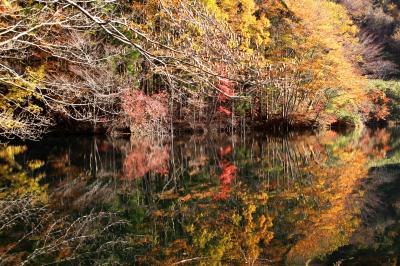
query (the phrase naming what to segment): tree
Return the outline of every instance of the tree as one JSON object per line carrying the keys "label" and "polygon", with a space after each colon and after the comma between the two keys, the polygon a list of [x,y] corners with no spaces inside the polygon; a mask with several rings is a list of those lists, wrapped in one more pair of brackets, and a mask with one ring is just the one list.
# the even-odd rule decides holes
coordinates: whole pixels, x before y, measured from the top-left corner
{"label": "tree", "polygon": [[[115,131],[128,128],[136,132],[146,131],[160,130],[172,132],[173,125],[195,128],[236,127],[249,120],[253,124],[265,125],[272,121],[285,121],[290,124],[322,125],[332,123],[338,120],[359,121],[360,102],[367,101],[363,90],[365,80],[354,66],[361,52],[347,48],[357,44],[357,28],[352,22],[343,6],[329,1],[304,0],[300,1],[264,1],[244,0],[232,1],[194,0],[176,1],[154,0],[128,3],[104,1],[38,0],[26,3],[4,0],[1,5],[0,26],[1,87],[2,101],[2,132],[7,135],[16,135],[33,138],[51,124],[83,124],[84,129]],[[163,121],[143,123],[134,118],[132,106],[140,95],[156,99],[162,94]]]}

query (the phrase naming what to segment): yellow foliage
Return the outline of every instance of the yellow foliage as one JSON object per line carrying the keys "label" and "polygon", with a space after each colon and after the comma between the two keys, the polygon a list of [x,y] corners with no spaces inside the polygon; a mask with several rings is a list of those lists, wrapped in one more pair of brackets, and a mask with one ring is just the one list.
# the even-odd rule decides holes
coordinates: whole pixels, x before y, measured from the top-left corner
{"label": "yellow foliage", "polygon": [[[303,170],[315,178],[312,190],[302,189],[301,193],[311,196],[316,195],[323,204],[330,207],[316,210],[310,208],[307,210],[308,219],[311,224],[297,224],[305,237],[299,241],[293,246],[288,254],[288,262],[292,264],[303,264],[310,259],[326,255],[349,243],[350,237],[360,225],[361,220],[359,216],[362,193],[353,193],[357,190],[361,180],[368,177],[368,158],[366,153],[356,144],[351,141],[342,146],[337,138],[336,140],[326,140],[326,144],[331,153],[325,154],[321,161],[313,162]],[[337,158],[335,163],[328,161]],[[334,144],[339,142],[339,146]]]}
{"label": "yellow foliage", "polygon": [[255,49],[265,48],[269,43],[269,38],[270,34],[269,32],[270,22],[267,17],[263,14],[259,17],[256,17],[255,13],[259,8],[254,0],[237,0],[233,1],[227,0],[218,1],[212,0],[203,0],[203,2],[216,16],[216,17],[225,21],[233,28],[234,32],[238,33],[242,37],[240,45],[241,49],[250,53]]}
{"label": "yellow foliage", "polygon": [[287,3],[294,15],[301,21],[292,23],[293,45],[296,55],[295,61],[299,71],[307,74],[311,76],[311,81],[304,86],[310,92],[317,94],[328,89],[335,89],[342,92],[346,98],[358,105],[365,100],[364,89],[366,84],[366,80],[354,67],[352,62],[358,60],[347,53],[347,48],[357,42],[356,34],[358,30],[349,17],[344,7],[339,4],[324,0],[288,0]]}
{"label": "yellow foliage", "polygon": [[45,67],[43,65],[35,69],[28,67],[26,69],[26,78],[22,79],[9,79],[13,81],[9,83],[0,84],[0,112],[2,115],[0,121],[5,129],[16,129],[24,126],[25,125],[16,119],[15,120],[14,114],[23,110],[32,114],[38,114],[43,111],[42,108],[33,102],[34,99],[41,99],[40,98],[36,90],[36,86],[40,86],[45,77]]}

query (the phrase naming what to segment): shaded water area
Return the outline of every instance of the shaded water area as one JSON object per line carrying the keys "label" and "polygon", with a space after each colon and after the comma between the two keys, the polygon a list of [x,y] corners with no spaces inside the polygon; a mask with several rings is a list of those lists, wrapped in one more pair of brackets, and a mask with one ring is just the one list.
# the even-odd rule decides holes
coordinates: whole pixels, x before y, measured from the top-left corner
{"label": "shaded water area", "polygon": [[396,265],[400,254],[400,128],[362,129],[344,133],[329,131],[318,133],[288,134],[284,136],[259,135],[255,136],[221,136],[217,137],[189,136],[166,141],[158,141],[147,139],[121,139],[90,137],[48,137],[39,142],[13,143],[0,147],[0,181],[3,188],[0,192],[0,265],[40,265],[57,263],[61,265],[245,265]]}

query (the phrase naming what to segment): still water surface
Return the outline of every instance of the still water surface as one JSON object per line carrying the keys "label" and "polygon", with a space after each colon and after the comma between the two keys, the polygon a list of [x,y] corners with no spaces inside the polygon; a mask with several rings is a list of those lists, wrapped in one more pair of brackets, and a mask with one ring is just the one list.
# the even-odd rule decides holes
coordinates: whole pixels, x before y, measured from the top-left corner
{"label": "still water surface", "polygon": [[[256,136],[225,136],[213,137],[193,136],[176,138],[172,141],[156,141],[148,139],[121,139],[85,137],[48,137],[39,142],[15,143],[0,147],[0,181],[5,189],[0,191],[1,200],[34,196],[34,203],[45,207],[40,215],[47,218],[49,213],[61,222],[46,223],[29,236],[24,238],[29,226],[18,225],[0,230],[0,258],[10,264],[28,261],[27,266],[58,262],[62,265],[94,264],[101,265],[247,265],[397,265],[400,250],[400,128],[366,129],[345,133],[329,131],[321,133],[291,134],[283,136],[260,135]],[[92,215],[102,215],[109,218],[87,219]]]}

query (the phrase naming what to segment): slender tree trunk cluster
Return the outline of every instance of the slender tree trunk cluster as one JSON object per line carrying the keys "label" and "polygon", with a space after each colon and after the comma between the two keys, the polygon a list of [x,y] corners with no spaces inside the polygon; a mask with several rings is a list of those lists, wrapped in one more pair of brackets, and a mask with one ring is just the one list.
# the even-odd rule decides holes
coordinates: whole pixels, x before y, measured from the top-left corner
{"label": "slender tree trunk cluster", "polygon": [[[311,17],[296,2],[257,3],[247,0],[242,6],[198,0],[178,1],[158,0],[123,2],[111,1],[39,0],[28,2],[13,0],[2,0],[0,7],[0,130],[2,135],[35,138],[52,125],[61,126],[65,125],[80,130],[119,132],[127,129],[144,134],[161,131],[170,132],[173,126],[180,130],[215,130],[251,126],[264,126],[278,121],[288,126],[303,125],[308,127],[323,123],[329,114],[336,119],[347,116],[337,111],[341,108],[338,100],[327,97],[326,91],[332,90],[351,99],[361,99],[360,84],[360,80],[346,80],[344,74],[360,79],[343,54],[343,49],[355,40],[352,36],[354,29],[347,26],[346,14],[341,14],[342,20],[333,23],[342,23],[343,29],[336,26],[322,38],[314,28],[322,27],[326,21],[306,21]],[[333,20],[338,12],[345,12],[337,6],[332,6],[325,1],[318,3],[311,0],[303,0],[310,8],[307,12],[315,12],[321,8]],[[348,104],[346,115],[358,111]]]}

